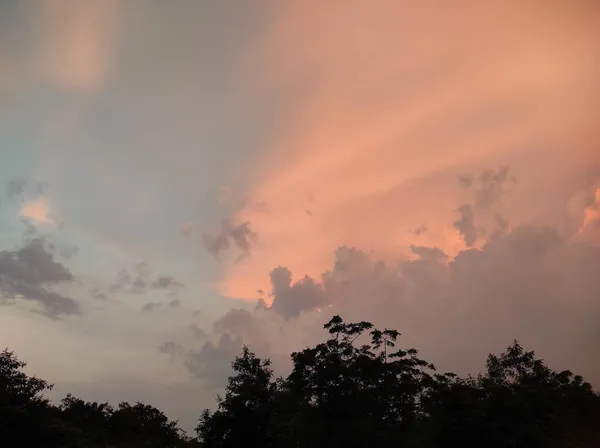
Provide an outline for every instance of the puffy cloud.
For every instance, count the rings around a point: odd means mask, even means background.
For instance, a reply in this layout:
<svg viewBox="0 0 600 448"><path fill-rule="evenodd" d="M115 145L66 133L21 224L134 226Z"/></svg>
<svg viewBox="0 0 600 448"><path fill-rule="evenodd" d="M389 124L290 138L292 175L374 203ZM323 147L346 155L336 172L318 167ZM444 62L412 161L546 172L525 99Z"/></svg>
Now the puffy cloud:
<svg viewBox="0 0 600 448"><path fill-rule="evenodd" d="M242 336L234 337L227 333L223 333L215 344L210 340L202 346L199 350L190 352L185 359L185 365L191 374L197 378L205 380L209 386L216 387L220 387L224 385L231 372L231 363L235 357L240 353L242 346Z"/></svg>
<svg viewBox="0 0 600 448"><path fill-rule="evenodd" d="M600 381L600 369L592 360L600 358L600 334L595 323L600 316L600 248L572 241L552 227L523 225L506 232L496 232L479 248L467 249L450 258L437 248L410 247L417 259L400 261L392 268L357 249L342 248L337 254L333 269L323 274L320 281L305 278L293 284L291 273L284 268L277 268L272 287L275 298L270 310L288 318L331 304L331 313L341 314L347 319L366 319L390 327L398 328L416 345L458 369L478 369L477 361L489 351L517 338L539 351L552 362L568 363L590 376L593 381ZM319 301L315 300L315 289L319 291ZM312 285L305 289L300 286L308 282ZM280 293L287 301L278 302ZM277 307L275 303L286 303Z"/></svg>
<svg viewBox="0 0 600 448"><path fill-rule="evenodd" d="M251 245L256 241L256 233L251 230L249 222L244 222L237 224L233 224L232 220L226 219L222 221L221 228L218 234L213 234L206 232L203 233L202 237L205 248L216 258L219 259L221 253L227 250L232 246L236 248L242 252L242 256L248 255L250 251Z"/></svg>
<svg viewBox="0 0 600 448"><path fill-rule="evenodd" d="M183 283L179 282L173 277L169 275L162 275L155 280L151 285L153 289L167 289L171 290L176 289L183 287Z"/></svg>
<svg viewBox="0 0 600 448"><path fill-rule="evenodd" d="M53 317L80 313L80 305L72 299L49 289L60 285L73 283L74 277L70 270L55 260L53 254L47 250L44 239L37 238L28 242L24 247L12 251L6 250L0 251L0 287L4 296L11 298L21 298L39 302L43 307L44 313Z"/></svg>
<svg viewBox="0 0 600 448"><path fill-rule="evenodd" d="M26 202L22 207L20 211L21 216L32 220L37 223L44 224L54 224L55 220L52 215L50 205L48 198L42 197L35 200Z"/></svg>
<svg viewBox="0 0 600 448"><path fill-rule="evenodd" d="M462 236L466 245L470 247L476 244L479 232L475 225L474 220L475 218L472 206L468 204L463 204L455 210L460 215L459 219L454 222L454 226Z"/></svg>
<svg viewBox="0 0 600 448"><path fill-rule="evenodd" d="M184 285L172 276L166 274L160 275L151 280L152 271L146 262L140 262L131 269L123 268L118 271L115 279L108 287L108 292L100 292L100 288L96 288L96 293L102 293L105 298L107 293L120 293L124 292L138 294L145 294L149 289L159 291L167 291L169 296L174 296ZM148 304L144 307L146 311L155 307L151 304ZM134 277L130 272L134 271Z"/></svg>
<svg viewBox="0 0 600 448"><path fill-rule="evenodd" d="M273 301L271 307L274 311L280 314L286 319L296 317L302 312L308 310L313 310L324 305L324 297L322 287L310 277L306 276L300 280L292 284L292 274L286 267L278 267L273 270L270 275L272 290Z"/></svg>

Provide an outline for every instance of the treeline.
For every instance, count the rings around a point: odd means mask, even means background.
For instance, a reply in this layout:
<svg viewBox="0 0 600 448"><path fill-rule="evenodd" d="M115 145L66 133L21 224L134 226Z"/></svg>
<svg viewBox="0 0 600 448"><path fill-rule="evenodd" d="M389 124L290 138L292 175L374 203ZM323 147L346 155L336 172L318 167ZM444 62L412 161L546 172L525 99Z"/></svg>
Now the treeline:
<svg viewBox="0 0 600 448"><path fill-rule="evenodd" d="M42 394L51 387L46 381L25 375L22 371L24 364L7 350L0 355L0 446L120 448L150 447L420 447L535 448L600 447L600 396L582 378L567 371L555 372L515 341L503 354L488 356L486 371L476 377L461 378L451 373L438 373L432 364L420 358L416 350L399 350L394 347L399 334L396 330L377 330L368 322L346 323L337 315L324 326L331 336L324 343L292 354L293 370L286 378L275 378L269 360L261 360L246 348L233 363L234 372L222 397L218 397L216 411L205 410L200 417L195 438L189 438L159 410L148 405L122 403L116 407L103 403L85 402L69 395L58 405L51 405Z"/></svg>

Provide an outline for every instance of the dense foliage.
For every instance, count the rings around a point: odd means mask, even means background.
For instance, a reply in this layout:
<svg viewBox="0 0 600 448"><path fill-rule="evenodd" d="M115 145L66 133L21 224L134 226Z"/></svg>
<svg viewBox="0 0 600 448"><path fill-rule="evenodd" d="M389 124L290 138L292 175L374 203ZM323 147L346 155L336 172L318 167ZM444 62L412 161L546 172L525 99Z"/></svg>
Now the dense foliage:
<svg viewBox="0 0 600 448"><path fill-rule="evenodd" d="M369 322L345 323L338 315L325 325L330 334L330 340L292 355L293 371L286 379L275 379L267 361L262 361L246 349L233 364L235 375L230 378L224 397L219 399L216 412L205 411L196 430L204 447L238 447L243 445L269 447L480 447L493 448L600 447L600 398L582 378L567 371L558 373L551 370L531 352L526 351L515 341L501 356L488 356L486 372L476 377L460 378L453 374L438 374L432 364L419 358L417 350L397 350L394 345L400 333L393 330L376 330ZM359 337L365 333L370 343L358 345Z"/></svg>
<svg viewBox="0 0 600 448"><path fill-rule="evenodd" d="M52 387L46 381L22 373L23 363L8 349L0 354L0 436L4 446L59 447L231 447L250 446L273 447L474 447L509 448L600 447L600 396L581 378L568 371L554 372L515 342L500 356L488 356L486 372L476 377L460 378L453 374L437 372L432 364L419 358L417 350L399 350L394 347L399 334L396 330L377 330L368 322L346 323L336 315L325 327L331 337L325 342L292 354L293 370L286 378L275 378L269 360L261 360L246 348L233 363L234 375L230 377L224 396L219 398L216 411L204 410L199 421L196 440L189 438L157 408L139 403L121 403L116 408L106 403L86 402L69 395L58 405L51 404L42 394Z"/></svg>

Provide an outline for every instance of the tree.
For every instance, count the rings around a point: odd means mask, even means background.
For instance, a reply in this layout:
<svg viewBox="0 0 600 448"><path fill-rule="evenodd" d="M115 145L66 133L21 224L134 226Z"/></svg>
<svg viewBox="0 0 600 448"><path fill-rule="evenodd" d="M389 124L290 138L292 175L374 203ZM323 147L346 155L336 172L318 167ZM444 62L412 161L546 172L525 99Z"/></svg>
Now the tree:
<svg viewBox="0 0 600 448"><path fill-rule="evenodd" d="M397 350L395 346L399 333L394 330L377 330L368 322L346 323L337 315L323 327L330 334L327 341L292 354L293 369L287 378L274 379L268 361L262 361L246 348L233 364L234 374L229 380L224 399L218 399L218 409L213 413L205 410L196 429L204 447L230 447L248 444L269 447L413 447L428 448L452 446L501 448L523 448L600 447L600 431L596 428L600 417L600 398L582 378L567 371L555 373L531 352L526 351L515 341L502 355L489 355L486 372L475 377L461 378L451 373L438 373L432 364L419 358L416 349ZM368 337L366 344L358 345L359 340Z"/></svg>
<svg viewBox="0 0 600 448"><path fill-rule="evenodd" d="M170 421L161 411L151 406L139 403L133 405L123 402L116 409L106 403L86 402L69 394L61 402L59 406L52 406L43 394L52 388L50 384L36 377L29 376L22 371L26 364L18 359L12 351L4 350L0 355L0 446L24 446L52 448L173 448L197 446L196 442L186 437L177 426L177 422Z"/></svg>
<svg viewBox="0 0 600 448"><path fill-rule="evenodd" d="M235 375L230 377L224 398L218 397L218 409L213 413L206 409L202 414L199 424L196 429L203 446L210 447L236 447L245 445L258 446L271 446L271 438L269 434L270 405L273 399L276 389L276 384L273 379L273 372L270 367L270 361L262 361L252 353L244 346L241 356L237 357L232 365Z"/></svg>

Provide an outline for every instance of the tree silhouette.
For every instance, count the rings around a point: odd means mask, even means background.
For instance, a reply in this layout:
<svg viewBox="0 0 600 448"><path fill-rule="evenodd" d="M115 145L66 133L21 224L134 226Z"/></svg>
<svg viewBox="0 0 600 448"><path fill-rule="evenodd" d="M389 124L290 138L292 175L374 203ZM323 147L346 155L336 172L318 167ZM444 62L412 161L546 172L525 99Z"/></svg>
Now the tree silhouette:
<svg viewBox="0 0 600 448"><path fill-rule="evenodd" d="M123 402L114 407L107 403L87 402L69 394L57 405L51 404L43 395L53 387L44 380L23 373L26 364L7 349L0 353L0 446L25 446L51 448L138 448L226 447L255 446L276 448L333 447L384 447L435 448L448 446L503 448L600 448L600 396L582 378L567 371L555 372L515 341L501 355L488 355L485 373L464 378L451 373L438 373L432 364L418 357L417 349L396 349L399 333L395 330L377 330L370 322L347 323L335 315L324 327L329 336L327 341L291 354L293 369L285 379L275 377L269 360L261 360L246 347L232 363L234 374L230 377L223 397L218 397L215 411L206 410L201 414L194 439L187 437L179 427L157 408L141 403Z"/></svg>
<svg viewBox="0 0 600 448"><path fill-rule="evenodd" d="M229 380L224 399L218 399L218 409L213 413L207 410L202 414L197 431L203 447L232 447L247 444L271 447L444 447L451 446L504 448L547 447L600 447L600 398L582 378L567 371L558 373L551 370L531 352L526 351L515 341L501 356L488 356L486 372L476 377L461 378L451 373L438 373L433 365L419 358L416 349L398 350L395 346L399 333L394 330L377 330L369 322L347 323L335 315L324 327L329 333L328 341L292 354L293 369L287 378L274 378L268 362L260 360L246 348L233 364L234 374ZM367 343L357 344L366 337Z"/></svg>

